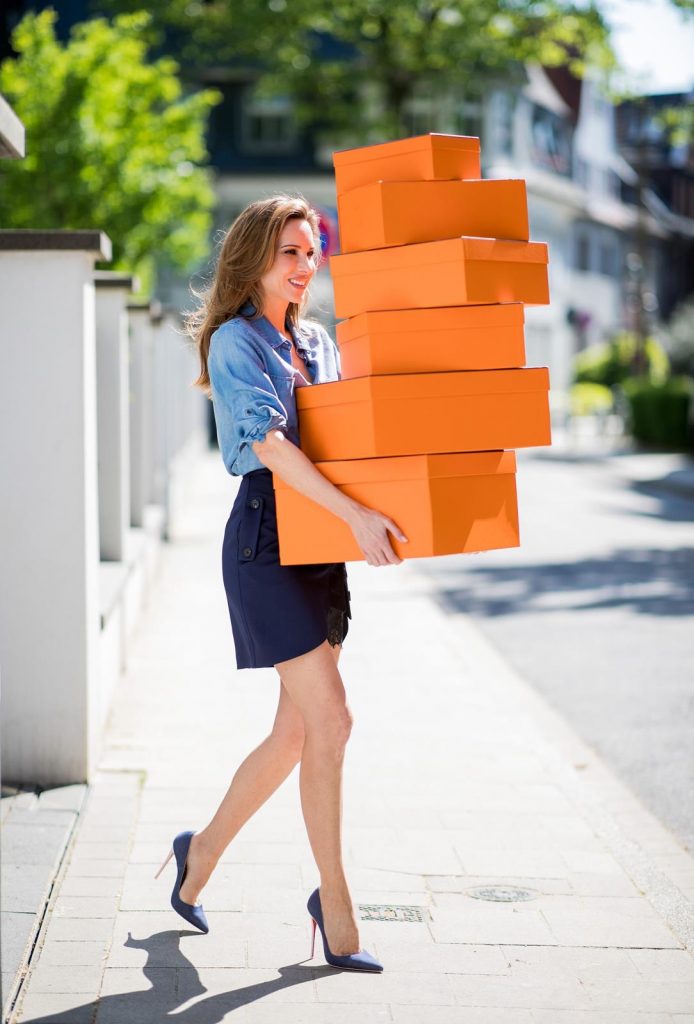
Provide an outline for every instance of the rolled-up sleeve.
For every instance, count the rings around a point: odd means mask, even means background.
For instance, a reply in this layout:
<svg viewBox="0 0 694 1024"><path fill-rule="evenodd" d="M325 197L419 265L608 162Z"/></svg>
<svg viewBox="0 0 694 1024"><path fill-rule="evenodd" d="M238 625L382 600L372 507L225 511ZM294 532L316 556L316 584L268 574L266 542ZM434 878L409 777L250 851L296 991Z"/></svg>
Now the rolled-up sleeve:
<svg viewBox="0 0 694 1024"><path fill-rule="evenodd" d="M239 457L256 441L262 441L272 429L287 430L288 413L281 401L270 377L266 372L261 360L241 330L231 330L229 323L212 335L208 359L208 367L219 443L224 463L230 473L239 475L246 470L239 465ZM263 464L253 456L258 465Z"/></svg>

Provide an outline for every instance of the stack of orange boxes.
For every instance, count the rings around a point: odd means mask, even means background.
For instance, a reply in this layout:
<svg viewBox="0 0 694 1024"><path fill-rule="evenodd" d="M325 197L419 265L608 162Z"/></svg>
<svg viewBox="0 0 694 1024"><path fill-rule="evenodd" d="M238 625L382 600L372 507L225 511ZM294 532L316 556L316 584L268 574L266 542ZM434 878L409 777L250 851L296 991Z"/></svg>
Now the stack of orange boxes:
<svg viewBox="0 0 694 1024"><path fill-rule="evenodd" d="M524 180L481 180L479 138L431 134L334 154L342 255L331 257L336 316L346 318L337 327L343 379L296 391L301 448L331 482L356 500L391 517L408 537L408 544L389 536L393 549L403 558L518 546L520 542L515 481L515 448L551 444L547 367L525 367L523 304L548 304L547 245L530 241ZM347 524L275 477L281 565L363 560L364 556Z"/></svg>

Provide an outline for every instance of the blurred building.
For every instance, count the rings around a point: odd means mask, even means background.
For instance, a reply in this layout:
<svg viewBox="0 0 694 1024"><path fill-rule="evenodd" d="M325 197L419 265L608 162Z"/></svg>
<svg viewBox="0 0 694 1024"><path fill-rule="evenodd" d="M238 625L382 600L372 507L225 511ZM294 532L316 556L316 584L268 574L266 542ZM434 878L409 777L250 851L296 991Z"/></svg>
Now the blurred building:
<svg viewBox="0 0 694 1024"><path fill-rule="evenodd" d="M577 80L565 68L515 67L482 97L465 94L465 83L443 95L423 85L407 105L404 135L440 132L480 136L483 177L524 179L527 184L532 239L549 243L551 306L526 309L528 363L550 367L556 400L569 384L573 353L622 329L645 328L654 317L667 318L677 302L692 290L692 240L694 236L694 169L691 148L670 146L654 118L658 108L687 102L683 96L646 97L616 108L604 98L592 76ZM325 249L331 254L338 246L331 144L300 125L289 96L263 97L256 88L259 70L240 65L204 68L197 81L220 89L224 100L212 110L208 141L219 200L214 236L215 241L248 202L277 191L300 192L320 210ZM313 285L314 310L330 324L333 320L331 283L326 262ZM190 302L189 282L161 276L157 297L166 303L186 307ZM64 38L73 22L87 16L88 0L58 0L60 35ZM7 0L4 35L27 7L45 6L44 0ZM348 48L326 37L321 42L325 56L354 60ZM200 284L211 268L211 261L193 281ZM365 91L364 104L374 102Z"/></svg>

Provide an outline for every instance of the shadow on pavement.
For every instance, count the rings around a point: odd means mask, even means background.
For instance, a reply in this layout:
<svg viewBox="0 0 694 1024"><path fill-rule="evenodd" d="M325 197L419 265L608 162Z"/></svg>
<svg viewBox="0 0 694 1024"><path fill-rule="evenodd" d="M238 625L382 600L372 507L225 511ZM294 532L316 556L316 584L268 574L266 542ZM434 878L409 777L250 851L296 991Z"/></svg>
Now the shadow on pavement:
<svg viewBox="0 0 694 1024"><path fill-rule="evenodd" d="M591 557L557 563L494 565L483 567L421 568L439 584L435 596L443 610L494 616L620 608L650 615L678 616L694 614L694 548L681 547L668 550L647 548L616 549L604 557Z"/></svg>
<svg viewBox="0 0 694 1024"><path fill-rule="evenodd" d="M680 491L677 485L671 480L667 478L650 481L632 481L629 486L631 490L639 494L656 499L660 502L660 507L655 511L648 513L641 510L631 510L632 514L674 522L689 522L694 524L694 491L690 492ZM674 473L668 477L676 477Z"/></svg>
<svg viewBox="0 0 694 1024"><path fill-rule="evenodd" d="M129 932L125 947L147 950L147 961L141 972L153 986L149 989L108 995L54 1013L38 1016L21 1016L21 1024L124 1024L163 1024L168 1021L183 1024L215 1024L237 1009L286 988L311 982L323 973L340 973L331 968L302 967L301 962L278 968L279 978L247 985L200 999L190 1007L182 1009L187 1002L204 994L207 990L200 980L198 971L180 951L179 937L191 933L167 930L137 941ZM282 1011L278 1006L278 1020Z"/></svg>

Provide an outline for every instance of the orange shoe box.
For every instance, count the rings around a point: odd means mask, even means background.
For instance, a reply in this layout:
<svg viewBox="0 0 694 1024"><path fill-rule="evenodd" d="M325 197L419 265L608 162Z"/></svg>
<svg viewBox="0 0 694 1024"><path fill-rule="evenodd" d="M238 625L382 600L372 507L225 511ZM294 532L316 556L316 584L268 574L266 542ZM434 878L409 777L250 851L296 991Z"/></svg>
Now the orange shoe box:
<svg viewBox="0 0 694 1024"><path fill-rule="evenodd" d="M547 366L521 368L371 376L311 385L296 391L301 450L313 461L339 460L541 446L550 444L549 379Z"/></svg>
<svg viewBox="0 0 694 1024"><path fill-rule="evenodd" d="M464 237L340 255L330 257L330 269L333 282L335 314L339 318L351 317L367 311L408 309L455 305L504 303L520 301L529 304L545 304L549 302L547 269L548 257L547 243Z"/></svg>
<svg viewBox="0 0 694 1024"><path fill-rule="evenodd" d="M334 152L333 159L337 195L378 180L388 181L458 179L473 179L481 177L480 151L480 139L476 137L431 133L390 142Z"/></svg>
<svg viewBox="0 0 694 1024"><path fill-rule="evenodd" d="M409 542L399 542L390 532L388 536L394 550L401 558L422 557L520 546L516 486L516 457L514 451L485 451L468 453L424 455L317 463L317 468L344 493L361 503L390 517L402 530ZM308 564L338 561L365 561L364 556L349 526L343 520L287 485L281 478L273 474L276 501L280 559L281 564Z"/></svg>
<svg viewBox="0 0 694 1024"><path fill-rule="evenodd" d="M338 215L341 249L345 253L452 238L462 235L528 241L529 227L525 180L485 180L376 182L350 191L338 198Z"/></svg>
<svg viewBox="0 0 694 1024"><path fill-rule="evenodd" d="M442 372L459 370L521 367L525 365L524 308L522 303L366 312L337 324L336 332L341 360L342 379L384 374Z"/></svg>

